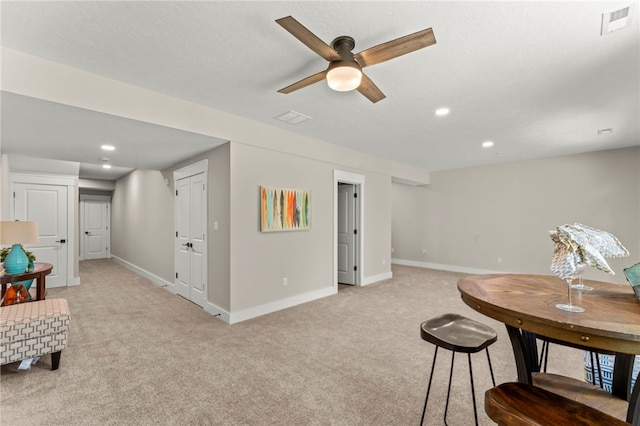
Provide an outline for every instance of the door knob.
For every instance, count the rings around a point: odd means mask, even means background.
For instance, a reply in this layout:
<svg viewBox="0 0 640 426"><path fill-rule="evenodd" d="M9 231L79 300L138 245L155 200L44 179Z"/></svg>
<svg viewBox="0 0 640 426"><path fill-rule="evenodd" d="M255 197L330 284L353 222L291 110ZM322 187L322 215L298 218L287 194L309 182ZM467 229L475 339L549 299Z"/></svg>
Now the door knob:
<svg viewBox="0 0 640 426"><path fill-rule="evenodd" d="M188 248L193 247L192 243L188 243L190 242L186 243L182 244L182 245L187 247Z"/></svg>
<svg viewBox="0 0 640 426"><path fill-rule="evenodd" d="M63 239L55 241L56 242L62 243L66 243L66 239Z"/></svg>

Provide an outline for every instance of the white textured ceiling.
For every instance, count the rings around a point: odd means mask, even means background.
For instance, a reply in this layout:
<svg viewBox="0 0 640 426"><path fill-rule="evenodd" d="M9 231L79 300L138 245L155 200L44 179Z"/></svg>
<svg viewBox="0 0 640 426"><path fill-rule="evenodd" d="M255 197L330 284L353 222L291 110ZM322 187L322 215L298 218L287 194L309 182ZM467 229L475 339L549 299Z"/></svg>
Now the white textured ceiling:
<svg viewBox="0 0 640 426"><path fill-rule="evenodd" d="M443 1L241 2L1 2L2 45L22 52L341 145L430 170L439 170L640 145L640 42L637 9L633 26L601 37L601 13L633 2L615 0L594 2L456 2ZM2 152L79 161L84 177L116 177L92 174L96 163L95 138L96 128L127 148L119 173L134 168L164 167L223 142L213 138L4 93L2 99ZM438 44L364 70L388 97L374 105L357 92L337 93L321 82L285 96L276 90L326 68L327 63L274 22L290 14L328 44L339 34L356 38L355 52L431 26ZM294 127L272 119L292 109L313 118ZM452 114L443 118L434 117L435 108L448 106ZM483 150L480 145L483 140L494 140L495 147ZM173 142L177 136L186 143L178 150ZM601 128L613 128L613 134L597 135Z"/></svg>

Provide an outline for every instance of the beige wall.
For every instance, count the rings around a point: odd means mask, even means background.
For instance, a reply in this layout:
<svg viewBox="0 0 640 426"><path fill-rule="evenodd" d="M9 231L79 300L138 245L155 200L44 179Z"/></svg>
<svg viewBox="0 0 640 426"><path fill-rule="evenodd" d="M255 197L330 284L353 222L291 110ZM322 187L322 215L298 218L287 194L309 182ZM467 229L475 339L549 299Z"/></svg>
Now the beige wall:
<svg viewBox="0 0 640 426"><path fill-rule="evenodd" d="M166 184L162 172L156 171L135 170L116 182L112 198L112 217L111 254L167 281L173 282L173 248L175 232L173 222L174 213L173 206L172 188Z"/></svg>
<svg viewBox="0 0 640 426"><path fill-rule="evenodd" d="M335 169L343 169L338 165L295 155L233 142L231 148L231 272L232 284L231 305L232 311L243 310L295 296L333 287L334 235L334 187L333 174ZM363 274L365 278L390 273L390 259L391 209L388 201L391 188L391 177L353 169L345 171L362 174L365 180L363 197L364 221L365 261ZM311 190L311 229L307 231L262 233L259 228L259 189L260 185ZM282 279L286 277L289 285L284 286Z"/></svg>
<svg viewBox="0 0 640 426"><path fill-rule="evenodd" d="M173 171L203 159L208 159L208 237L208 301L217 307L231 313L253 309L333 287L333 266L334 169L344 169L337 165L251 145L231 142L162 172L135 171L116 182L112 203L112 251L113 255L169 282L173 282L174 254ZM391 211L389 200L391 189L391 176L361 171L365 178L363 199L365 255L364 277L372 277L390 273ZM312 192L312 227L310 231L262 233L259 228L259 185L304 189ZM213 230L214 221L218 223L218 231ZM282 285L286 276L289 285ZM168 186L164 183L165 177L170 182ZM360 171L349 169L353 174Z"/></svg>
<svg viewBox="0 0 640 426"><path fill-rule="evenodd" d="M608 261L617 274L613 277L592 268L584 275L591 278L624 283L623 268L640 261L640 147L623 149L490 166L432 173L429 186L419 187L393 184L392 198L393 212L392 226L394 258L423 263L492 271L536 273L548 274L553 245L546 232L561 224L578 222L611 232L630 250L630 257Z"/></svg>
<svg viewBox="0 0 640 426"><path fill-rule="evenodd" d="M231 148L231 230L231 274L232 282L231 311L243 310L323 288L333 287L333 235L333 170L330 164L262 148L236 143ZM260 185L306 190L311 191L311 229L307 231L261 233L259 225L259 189ZM283 280L286 276L289 285L283 286Z"/></svg>

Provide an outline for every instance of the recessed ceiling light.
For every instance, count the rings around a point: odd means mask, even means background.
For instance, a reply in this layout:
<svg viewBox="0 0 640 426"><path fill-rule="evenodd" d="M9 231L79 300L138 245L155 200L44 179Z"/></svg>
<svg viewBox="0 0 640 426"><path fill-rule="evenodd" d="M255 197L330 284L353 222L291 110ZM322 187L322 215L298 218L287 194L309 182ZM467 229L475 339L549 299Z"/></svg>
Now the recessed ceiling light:
<svg viewBox="0 0 640 426"><path fill-rule="evenodd" d="M107 151L114 151L115 149L115 147L111 145L108 145L104 144L106 145L101 145L101 149Z"/></svg>
<svg viewBox="0 0 640 426"><path fill-rule="evenodd" d="M485 141L483 142L482 143L482 147L485 148L489 148L493 146L494 144L494 142L492 141Z"/></svg>
<svg viewBox="0 0 640 426"><path fill-rule="evenodd" d="M597 131L599 135L605 134L609 134L613 132L613 128L603 128L605 129L600 129Z"/></svg>
<svg viewBox="0 0 640 426"><path fill-rule="evenodd" d="M105 169L110 169L112 166L110 164L106 164L106 163L101 166Z"/></svg>
<svg viewBox="0 0 640 426"><path fill-rule="evenodd" d="M436 116L445 116L449 114L451 109L444 107L442 108L440 108L435 111Z"/></svg>

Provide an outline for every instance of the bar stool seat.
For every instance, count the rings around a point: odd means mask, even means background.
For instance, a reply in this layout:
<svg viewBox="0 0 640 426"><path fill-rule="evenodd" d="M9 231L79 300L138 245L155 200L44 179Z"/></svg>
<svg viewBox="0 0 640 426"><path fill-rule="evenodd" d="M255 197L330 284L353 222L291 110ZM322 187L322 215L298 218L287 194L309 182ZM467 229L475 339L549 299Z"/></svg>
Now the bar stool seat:
<svg viewBox="0 0 640 426"><path fill-rule="evenodd" d="M471 358L471 354L485 349L494 388L495 382L488 347L497 341L497 334L495 330L486 325L457 314L449 313L425 321L421 325L421 335L422 339L435 345L435 351L422 416L421 425L424 421L434 371L439 347L452 351L452 356L444 418L445 426L450 394L455 352L468 353L468 358L471 388L474 411L475 424L478 425L477 412Z"/></svg>

